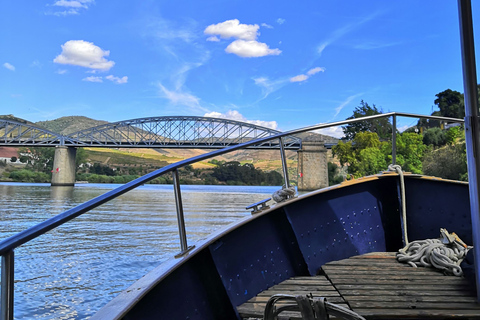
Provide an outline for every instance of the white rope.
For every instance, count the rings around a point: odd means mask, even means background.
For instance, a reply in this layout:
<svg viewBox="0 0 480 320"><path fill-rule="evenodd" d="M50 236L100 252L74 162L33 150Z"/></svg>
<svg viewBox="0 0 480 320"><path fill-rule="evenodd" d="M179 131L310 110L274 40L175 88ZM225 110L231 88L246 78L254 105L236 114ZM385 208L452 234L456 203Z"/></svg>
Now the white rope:
<svg viewBox="0 0 480 320"><path fill-rule="evenodd" d="M455 233L449 234L447 230L443 229L440 229L441 235L441 239L430 239L413 241L406 246L397 253L397 261L407 263L413 267L421 266L426 267L433 267L442 270L448 275L463 276L463 271L460 265L470 249L473 247L467 246L458 238Z"/></svg>
<svg viewBox="0 0 480 320"><path fill-rule="evenodd" d="M399 175L400 180L401 196L402 215L403 231L404 241L404 245L408 246L409 243L408 238L407 232L406 211L406 203L405 186L404 177L402 169L400 165L397 165L391 164L388 166L388 170L397 172Z"/></svg>
<svg viewBox="0 0 480 320"><path fill-rule="evenodd" d="M292 186L287 188L283 187L282 188L282 189L275 191L272 195L272 199L276 202L278 203L286 200L294 196L296 192L294 186Z"/></svg>

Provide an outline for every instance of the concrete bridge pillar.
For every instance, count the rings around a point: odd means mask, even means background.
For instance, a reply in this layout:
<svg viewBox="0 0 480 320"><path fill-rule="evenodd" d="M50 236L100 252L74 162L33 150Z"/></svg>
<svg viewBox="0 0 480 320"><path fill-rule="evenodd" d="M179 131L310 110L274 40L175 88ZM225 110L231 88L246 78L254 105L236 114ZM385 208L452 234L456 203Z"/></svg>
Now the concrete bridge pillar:
<svg viewBox="0 0 480 320"><path fill-rule="evenodd" d="M58 146L55 149L53 168L52 175L51 186L74 186L75 180L76 165L75 162L76 152L76 148L72 147Z"/></svg>
<svg viewBox="0 0 480 320"><path fill-rule="evenodd" d="M310 136L302 140L302 148L297 152L298 160L298 190L306 191L319 189L320 188L328 187L329 184L328 179L328 173L327 150L324 146L325 142L320 136Z"/></svg>

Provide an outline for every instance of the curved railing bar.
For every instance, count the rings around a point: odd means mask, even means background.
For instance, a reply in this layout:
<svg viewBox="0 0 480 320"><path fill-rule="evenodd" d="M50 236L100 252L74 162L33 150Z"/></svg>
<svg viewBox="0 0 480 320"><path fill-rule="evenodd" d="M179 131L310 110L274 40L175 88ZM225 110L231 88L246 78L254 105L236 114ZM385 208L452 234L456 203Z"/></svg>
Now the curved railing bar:
<svg viewBox="0 0 480 320"><path fill-rule="evenodd" d="M0 242L0 256L11 250L57 227L70 220L115 198L164 174L190 164L253 145L275 139L279 139L284 137L309 131L344 125L357 122L395 116L441 120L448 122L463 123L463 119L435 116L427 116L395 112L392 112L370 116L346 120L325 124L319 124L311 126L279 133L275 135L224 148L190 158L171 164L147 174L121 186L62 213L24 231L10 237Z"/></svg>
<svg viewBox="0 0 480 320"><path fill-rule="evenodd" d="M178 176L178 168L206 159L275 139L279 139L285 185L289 188L288 176L283 145L283 138L290 135L358 122L388 117L393 117L392 136L392 158L395 159L396 120L397 116L416 118L423 118L462 123L463 119L433 116L426 116L403 113L392 112L324 124L320 124L279 133L272 136L257 139L244 143L227 147L177 162L147 174L106 193L66 211L0 242L1 268L1 289L0 320L13 320L14 297L14 249L39 236L115 198L167 172L173 172L173 177L178 221L182 255L189 250L186 241L185 224L183 220L183 209L181 203L181 194Z"/></svg>

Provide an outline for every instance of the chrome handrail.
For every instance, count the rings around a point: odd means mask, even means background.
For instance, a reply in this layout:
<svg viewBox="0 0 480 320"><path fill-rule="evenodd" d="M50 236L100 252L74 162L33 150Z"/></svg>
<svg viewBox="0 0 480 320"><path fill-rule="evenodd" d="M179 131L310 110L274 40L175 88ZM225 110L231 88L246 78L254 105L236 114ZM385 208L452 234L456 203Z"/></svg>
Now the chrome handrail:
<svg viewBox="0 0 480 320"><path fill-rule="evenodd" d="M189 250L186 241L185 224L183 220L183 210L181 200L181 193L178 176L178 169L190 164L271 140L279 139L285 186L289 186L287 165L283 145L283 137L321 129L388 117L393 117L392 136L392 141L395 141L396 133L396 116L415 118L439 120L447 122L464 123L463 119L435 116L428 116L397 112L391 112L375 115L324 124L320 124L279 133L275 135L257 139L237 145L227 147L180 161L166 166L147 174L64 212L4 240L0 242L0 253L2 257L1 276L1 309L0 320L13 320L14 249L59 226L135 188L168 172L172 172L173 176L181 249L181 254ZM396 145L392 143L392 155L396 153Z"/></svg>

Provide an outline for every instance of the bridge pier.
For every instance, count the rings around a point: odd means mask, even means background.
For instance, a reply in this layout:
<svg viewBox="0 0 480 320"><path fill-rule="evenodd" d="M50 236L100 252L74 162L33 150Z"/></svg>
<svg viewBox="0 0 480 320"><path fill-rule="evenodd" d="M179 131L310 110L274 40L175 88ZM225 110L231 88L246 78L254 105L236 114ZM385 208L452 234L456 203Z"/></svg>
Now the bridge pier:
<svg viewBox="0 0 480 320"><path fill-rule="evenodd" d="M75 162L76 152L76 148L72 147L58 146L55 149L54 161L52 173L51 186L74 186L75 182L76 165Z"/></svg>
<svg viewBox="0 0 480 320"><path fill-rule="evenodd" d="M320 137L314 136L310 136L302 140L302 148L297 151L298 161L298 191L308 191L326 187L329 185L328 178L328 173L327 150L325 147L325 141Z"/></svg>

